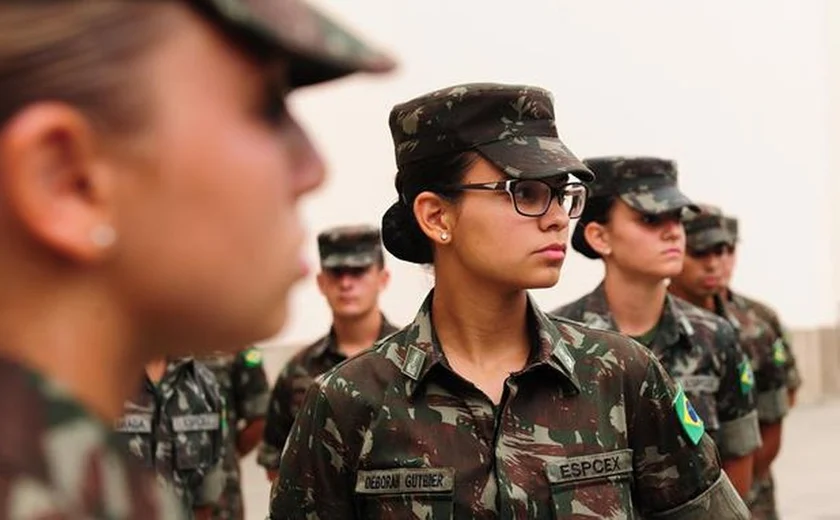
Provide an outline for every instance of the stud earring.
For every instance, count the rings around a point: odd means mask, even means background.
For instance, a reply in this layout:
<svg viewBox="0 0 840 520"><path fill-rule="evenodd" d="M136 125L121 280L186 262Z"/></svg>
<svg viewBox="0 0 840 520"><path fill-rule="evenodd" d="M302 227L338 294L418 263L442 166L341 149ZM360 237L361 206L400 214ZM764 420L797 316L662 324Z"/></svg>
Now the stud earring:
<svg viewBox="0 0 840 520"><path fill-rule="evenodd" d="M449 236L447 232L441 232L440 235L440 239L445 242L446 241L449 239Z"/></svg>
<svg viewBox="0 0 840 520"><path fill-rule="evenodd" d="M90 240L97 246L104 249L113 245L116 241L117 236L116 232L112 226L105 224L99 224L90 231Z"/></svg>

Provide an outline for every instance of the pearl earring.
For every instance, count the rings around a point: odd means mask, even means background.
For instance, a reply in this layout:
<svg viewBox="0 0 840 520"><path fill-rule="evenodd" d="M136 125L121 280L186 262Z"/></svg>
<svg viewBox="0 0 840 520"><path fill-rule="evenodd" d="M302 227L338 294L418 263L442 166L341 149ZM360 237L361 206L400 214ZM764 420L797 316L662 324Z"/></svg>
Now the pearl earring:
<svg viewBox="0 0 840 520"><path fill-rule="evenodd" d="M447 232L441 232L440 235L440 239L443 241L447 241L449 238L449 236Z"/></svg>
<svg viewBox="0 0 840 520"><path fill-rule="evenodd" d="M97 246L104 249L113 245L116 241L117 236L116 232L112 226L105 224L99 224L90 231L90 240Z"/></svg>

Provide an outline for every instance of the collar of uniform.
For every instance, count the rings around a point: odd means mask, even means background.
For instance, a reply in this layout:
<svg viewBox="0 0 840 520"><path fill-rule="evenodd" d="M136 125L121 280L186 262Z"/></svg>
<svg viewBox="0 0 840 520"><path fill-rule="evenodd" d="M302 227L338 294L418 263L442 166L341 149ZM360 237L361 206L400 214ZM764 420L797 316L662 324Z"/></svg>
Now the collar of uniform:
<svg viewBox="0 0 840 520"><path fill-rule="evenodd" d="M729 322L736 332L740 332L741 328L740 322L730 307L731 303L726 301L719 295L714 295L714 301L715 313Z"/></svg>
<svg viewBox="0 0 840 520"><path fill-rule="evenodd" d="M432 323L432 302L434 291L433 289L426 298L412 323L404 329L406 341L403 355L398 361L401 371L414 382L409 390L412 396L433 367L439 364L452 371L442 351ZM581 387L574 371L574 361L570 353L563 333L535 304L529 296L528 301L528 322L536 324L538 342L524 371L541 364L551 367L573 383L579 392Z"/></svg>
<svg viewBox="0 0 840 520"><path fill-rule="evenodd" d="M190 357L178 358L168 360L166 367L162 376L156 385L146 376L147 379L152 386L156 386L158 390L165 400L171 397L174 392L175 384L183 370L193 367L194 358Z"/></svg>
<svg viewBox="0 0 840 520"><path fill-rule="evenodd" d="M678 343L680 336L688 338L693 335L694 330L687 317L678 306L673 296L666 292L664 308L657 326L658 330L651 346L651 350L663 349ZM606 298L604 284L603 282L586 297L586 308L584 312L584 322L589 326L614 331L619 331L610 311Z"/></svg>
<svg viewBox="0 0 840 520"><path fill-rule="evenodd" d="M347 358L338 350L338 344L335 332L334 327L331 327L329 333L320 339L315 343L316 347L313 353L317 358L323 356L329 352L342 358ZM381 326L376 340L380 340L396 332L398 329L385 318L384 314L380 313L381 319Z"/></svg>

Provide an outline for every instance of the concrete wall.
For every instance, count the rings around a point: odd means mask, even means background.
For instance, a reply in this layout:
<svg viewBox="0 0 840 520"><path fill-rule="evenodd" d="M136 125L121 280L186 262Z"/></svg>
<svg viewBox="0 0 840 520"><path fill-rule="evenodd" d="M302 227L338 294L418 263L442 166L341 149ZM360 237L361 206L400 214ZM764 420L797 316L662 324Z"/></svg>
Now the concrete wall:
<svg viewBox="0 0 840 520"><path fill-rule="evenodd" d="M333 175L328 184L305 208L312 235L307 251L313 263L317 261L314 234L330 225L358 222L376 223L395 196L393 186L394 164L386 117L393 104L435 88L473 80L539 84L554 92L559 130L571 149L582 156L601 154L657 154L678 160L684 190L698 200L716 203L740 217L744 237L735 287L773 304L796 334L798 357L806 368L803 398L816 397L832 384L838 365L824 362L837 348L829 330L835 328L840 284L840 226L835 225L840 184L835 178L840 120L840 3L829 1L750 0L709 2L522 0L513 3L478 0L398 2L391 0L318 0L319 4L393 50L402 63L400 72L388 78L357 78L295 94L292 104L326 154ZM329 312L310 279L294 293L294 316L284 333L268 342L279 361L288 352L277 345L298 345L323 333L329 322ZM383 308L393 321L407 322L432 284L431 276L420 268L390 259L394 282L383 298ZM557 288L536 292L537 301L550 308L590 290L602 275L600 264L571 254Z"/></svg>

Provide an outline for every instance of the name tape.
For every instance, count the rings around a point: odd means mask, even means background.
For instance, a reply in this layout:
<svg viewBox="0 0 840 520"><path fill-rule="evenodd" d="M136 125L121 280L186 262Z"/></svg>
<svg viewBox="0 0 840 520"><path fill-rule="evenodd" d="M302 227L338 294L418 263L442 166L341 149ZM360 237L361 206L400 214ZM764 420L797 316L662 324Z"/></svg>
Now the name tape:
<svg viewBox="0 0 840 520"><path fill-rule="evenodd" d="M561 461L548 466L548 477L550 483L557 484L597 479L603 479L631 474L633 470L632 463L632 450L626 449L604 453L567 458Z"/></svg>
<svg viewBox="0 0 840 520"><path fill-rule="evenodd" d="M363 494L399 494L422 493L434 493L451 492L454 488L454 468L396 468L394 469L372 470L357 471L356 493Z"/></svg>
<svg viewBox="0 0 840 520"><path fill-rule="evenodd" d="M220 417L218 413L204 413L206 414L183 415L172 418L173 430L176 432L206 431L218 430L220 427Z"/></svg>

